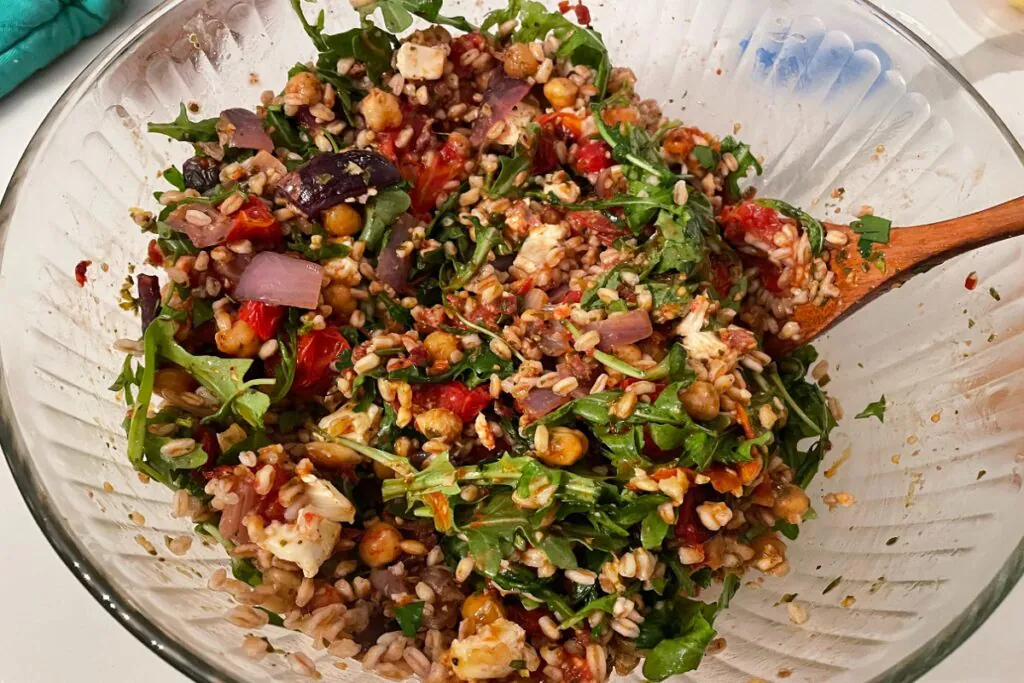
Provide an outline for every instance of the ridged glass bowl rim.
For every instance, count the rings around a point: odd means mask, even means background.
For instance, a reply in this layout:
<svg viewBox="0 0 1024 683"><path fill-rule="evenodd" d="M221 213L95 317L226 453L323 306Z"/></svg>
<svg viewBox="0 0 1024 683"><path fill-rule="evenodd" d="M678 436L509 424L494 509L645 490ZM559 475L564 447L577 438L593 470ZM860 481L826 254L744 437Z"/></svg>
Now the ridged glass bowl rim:
<svg viewBox="0 0 1024 683"><path fill-rule="evenodd" d="M94 598L106 607L122 626L165 661L194 680L243 682L221 668L198 657L140 611L134 608L124 594L84 552L80 542L61 521L40 483L23 436L14 418L6 374L0 356L0 442L17 485L34 519L60 558ZM3 260L7 234L20 193L20 186L67 110L78 103L110 66L132 49L163 16L188 0L165 0L127 29L93 59L86 69L70 84L34 135L16 168L0 206L0 264ZM1024 539L1021 539L1000 570L951 624L872 681L903 682L915 680L935 666L973 634L1012 590L1024 572ZM934 49L897 19L868 0L853 0L914 45L952 77L990 119L1024 167L1024 150L998 115L969 82Z"/></svg>

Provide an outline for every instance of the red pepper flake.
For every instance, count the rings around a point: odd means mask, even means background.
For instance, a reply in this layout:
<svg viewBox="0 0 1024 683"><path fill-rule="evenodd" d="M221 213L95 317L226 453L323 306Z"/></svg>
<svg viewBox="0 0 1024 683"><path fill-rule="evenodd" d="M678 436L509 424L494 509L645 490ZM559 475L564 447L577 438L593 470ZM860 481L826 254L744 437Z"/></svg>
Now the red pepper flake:
<svg viewBox="0 0 1024 683"><path fill-rule="evenodd" d="M76 265L74 270L75 274L75 279L79 287L84 287L87 282L87 269L92 264L92 260L82 260Z"/></svg>
<svg viewBox="0 0 1024 683"><path fill-rule="evenodd" d="M976 272L973 271L966 277L964 285L967 290L973 291L976 287L978 283L978 276Z"/></svg>
<svg viewBox="0 0 1024 683"><path fill-rule="evenodd" d="M559 12L566 15L570 10L574 11L578 23L585 26L590 25L592 20L590 10L582 3L573 6L568 0L562 0L558 5Z"/></svg>

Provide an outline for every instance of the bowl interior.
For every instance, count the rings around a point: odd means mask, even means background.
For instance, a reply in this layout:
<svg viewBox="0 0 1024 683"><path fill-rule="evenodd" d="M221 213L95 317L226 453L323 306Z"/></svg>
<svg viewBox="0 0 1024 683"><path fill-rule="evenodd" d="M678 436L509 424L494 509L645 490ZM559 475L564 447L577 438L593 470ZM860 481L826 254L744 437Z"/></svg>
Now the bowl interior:
<svg viewBox="0 0 1024 683"><path fill-rule="evenodd" d="M254 105L263 89L281 89L288 67L314 53L285 0L181 0L156 10L116 42L71 88L35 138L0 209L3 245L0 279L7 323L0 330L2 444L33 513L74 572L141 639L189 675L202 680L288 681L294 676L279 655L255 664L240 649L243 631L222 620L228 601L205 587L206 577L225 562L221 549L196 544L184 559L167 551L164 538L187 531L189 525L169 517L168 492L141 483L124 458L123 407L106 388L121 368L111 340L138 335L138 321L117 305L128 264L141 264L147 240L128 219L128 206L151 206L153 190L164 188L156 172L188 154L184 146L143 134L146 120L174 118L180 101L195 102L206 117L230 106ZM706 661L693 680L909 680L926 671L979 625L1020 576L1024 531L1018 456L1024 416L1012 399L1020 394L1024 322L1023 239L977 251L922 275L841 325L818 345L845 413L825 467L809 491L819 519L807 525L790 552L794 570L786 578L753 581L718 623L729 646ZM592 10L617 63L635 68L641 93L658 99L667 113L721 135L736 134L765 159L765 175L754 182L762 195L781 198L840 223L866 206L904 226L967 213L1007 199L1024 183L1024 153L971 90L892 20L866 4L832 0L649 0L597 5ZM342 671L297 635L269 626L266 633L279 651L306 650L327 679L365 677L357 663ZM795 593L812 617L801 627L791 624L779 599ZM884 393L889 404L884 423L852 417ZM347 1L329 4L329 27L354 23ZM461 0L445 6L474 19L495 3ZM841 490L855 495L855 505L830 511L821 496ZM87 286L76 286L73 267L83 259L92 260ZM973 293L962 284L976 270L981 283ZM127 520L133 510L146 517L141 528Z"/></svg>

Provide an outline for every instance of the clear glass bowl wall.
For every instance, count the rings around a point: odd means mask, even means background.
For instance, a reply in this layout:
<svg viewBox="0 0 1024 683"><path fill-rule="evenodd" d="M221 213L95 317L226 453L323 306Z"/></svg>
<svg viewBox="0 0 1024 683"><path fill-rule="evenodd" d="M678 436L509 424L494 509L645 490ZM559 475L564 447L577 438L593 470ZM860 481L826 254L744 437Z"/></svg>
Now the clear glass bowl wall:
<svg viewBox="0 0 1024 683"><path fill-rule="evenodd" d="M261 89L282 89L289 66L314 54L285 0L179 0L158 8L115 42L69 90L33 141L2 206L3 246L1 270L2 445L33 514L70 568L122 623L159 654L196 680L290 681L294 676L277 655L255 664L240 649L243 631L221 620L229 602L206 588L206 577L225 562L222 550L197 544L185 559L168 553L163 538L187 531L187 523L169 518L169 492L141 483L124 458L123 408L106 389L122 363L111 340L138 335L138 320L117 308L118 292L128 265L143 261L146 240L128 219L127 207L152 205L152 191L164 188L155 171L186 157L187 147L144 134L145 121L173 119L180 101L197 102L206 117L230 106L255 105ZM830 390L846 408L825 466L850 453L830 479L819 475L809 490L820 519L807 524L791 551L793 572L744 590L718 624L729 645L689 678L704 681L770 680L809 681L911 680L929 668L971 634L1012 587L1022 571L1020 446L1024 417L1020 407L1024 321L1021 239L975 252L917 278L835 329L819 346L832 371ZM722 135L735 132L765 158L765 175L753 182L765 196L779 197L836 221L848 221L865 204L903 226L970 212L1007 199L1024 185L1021 149L973 91L895 22L865 3L836 0L639 0L594 4L593 14L618 64L634 67L642 95L659 98L668 114ZM779 597L791 593L809 607L810 621L791 625ZM883 393L890 404L884 424L851 416ZM280 650L305 649L304 639L270 626L266 633ZM325 661L319 669L331 681L365 678L357 663L342 672ZM856 505L829 511L820 498L838 490L855 494ZM347 1L329 6L329 28L354 23ZM445 6L478 19L494 2L456 1ZM75 285L73 266L82 259L93 260L86 288ZM972 293L963 286L968 272L978 271L981 285ZM140 533L158 549L154 558L136 542ZM144 528L128 522L131 510L145 515Z"/></svg>

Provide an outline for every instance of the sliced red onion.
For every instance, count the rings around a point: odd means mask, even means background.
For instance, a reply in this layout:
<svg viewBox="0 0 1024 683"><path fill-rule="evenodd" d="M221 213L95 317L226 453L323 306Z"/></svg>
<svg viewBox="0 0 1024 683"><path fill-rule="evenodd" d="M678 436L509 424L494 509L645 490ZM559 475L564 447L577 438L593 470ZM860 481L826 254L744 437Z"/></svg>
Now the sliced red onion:
<svg viewBox="0 0 1024 683"><path fill-rule="evenodd" d="M296 207L310 217L314 217L324 210L350 199L365 195L370 188L381 188L393 185L401 181L402 177L397 167L386 157L372 150L358 149L339 153L318 155L302 167L282 178L278 185L279 191Z"/></svg>
<svg viewBox="0 0 1024 683"><path fill-rule="evenodd" d="M369 579L372 586L383 596L389 598L409 592L409 587L404 577L395 575L385 568L375 568L370 571Z"/></svg>
<svg viewBox="0 0 1024 683"><path fill-rule="evenodd" d="M530 84L524 81L507 77L499 69L492 78L491 83L485 92L483 104L490 106L490 115L477 120L474 126L471 137L471 143L478 145L484 140L487 133L496 122L505 120L514 107L528 94L531 88Z"/></svg>
<svg viewBox="0 0 1024 683"><path fill-rule="evenodd" d="M408 275L412 264L413 254L411 250L404 256L400 256L398 252L400 245L409 240L411 228L416 224L415 219L406 214L397 219L393 225L389 241L380 254L376 271L378 279L391 286L396 292L400 293L405 290L408 280Z"/></svg>
<svg viewBox="0 0 1024 683"><path fill-rule="evenodd" d="M562 325L556 322L550 321L544 323L540 330L538 347L544 355L555 357L560 357L566 354L571 350L571 346L568 333Z"/></svg>
<svg viewBox="0 0 1024 683"><path fill-rule="evenodd" d="M296 117L300 124L306 128L311 137L313 137L322 131L323 127L317 120L315 116L310 112L308 106L303 106L299 108Z"/></svg>
<svg viewBox="0 0 1024 683"><path fill-rule="evenodd" d="M533 421L546 415L571 400L570 396L561 396L549 389L534 389L522 400L523 412L529 421Z"/></svg>
<svg viewBox="0 0 1024 683"><path fill-rule="evenodd" d="M634 310L624 313L616 314L605 320L588 325L587 330L598 330L601 338L598 346L602 351L611 352L614 346L634 343L647 338L653 334L653 327L648 313L643 310Z"/></svg>
<svg viewBox="0 0 1024 683"><path fill-rule="evenodd" d="M166 223L174 229L186 233L196 248L204 248L218 245L225 241L231 230L232 223L230 219L208 204L198 203L187 203L179 206L167 217ZM197 212L208 218L209 222L202 218L198 219L188 220L189 212Z"/></svg>
<svg viewBox="0 0 1024 683"><path fill-rule="evenodd" d="M241 149L264 150L270 152L274 149L273 141L268 133L264 130L262 120L254 113L246 109L238 108L232 108L222 112L216 127L223 145Z"/></svg>
<svg viewBox="0 0 1024 683"><path fill-rule="evenodd" d="M243 519L256 504L257 500L256 492L250 484L243 483L233 491L239 497L237 502L226 506L223 510L218 525L218 530L225 539L236 542L240 542L248 539L247 531L243 524Z"/></svg>
<svg viewBox="0 0 1024 683"><path fill-rule="evenodd" d="M323 269L320 265L305 260L267 251L257 254L243 273L234 291L234 297L243 300L256 300L267 304L289 306L306 309L313 309L317 307Z"/></svg>
<svg viewBox="0 0 1024 683"><path fill-rule="evenodd" d="M151 322L156 318L161 301L159 281L157 277L152 275L140 274L137 279L137 284L142 328L143 334Z"/></svg>

